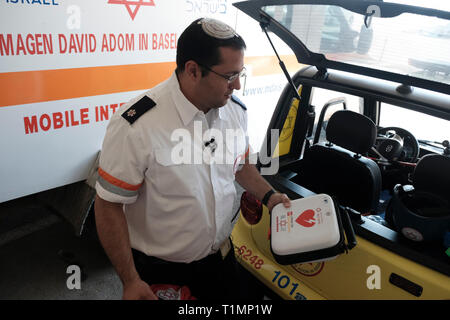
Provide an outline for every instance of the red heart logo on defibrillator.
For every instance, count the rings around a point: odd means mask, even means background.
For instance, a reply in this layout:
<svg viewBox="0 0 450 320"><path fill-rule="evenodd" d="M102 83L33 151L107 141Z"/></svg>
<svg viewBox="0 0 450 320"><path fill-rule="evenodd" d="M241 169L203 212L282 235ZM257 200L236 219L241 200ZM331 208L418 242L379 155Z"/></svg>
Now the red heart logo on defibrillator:
<svg viewBox="0 0 450 320"><path fill-rule="evenodd" d="M309 209L300 214L296 220L295 221L299 224L305 227L313 227L315 224L316 223L314 218L315 212L313 211L315 210Z"/></svg>

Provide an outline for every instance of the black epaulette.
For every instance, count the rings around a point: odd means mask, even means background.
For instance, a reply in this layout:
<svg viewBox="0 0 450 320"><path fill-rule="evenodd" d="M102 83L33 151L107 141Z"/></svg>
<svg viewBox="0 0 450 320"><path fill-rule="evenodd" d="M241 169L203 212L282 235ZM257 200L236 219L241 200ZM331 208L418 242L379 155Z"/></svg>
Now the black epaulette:
<svg viewBox="0 0 450 320"><path fill-rule="evenodd" d="M141 116L146 112L154 107L156 104L154 101L147 96L145 96L135 103L122 114L122 117L127 120L130 124L132 124Z"/></svg>
<svg viewBox="0 0 450 320"><path fill-rule="evenodd" d="M239 105L246 111L247 111L247 109L244 103L238 98L234 95L231 95L231 100Z"/></svg>

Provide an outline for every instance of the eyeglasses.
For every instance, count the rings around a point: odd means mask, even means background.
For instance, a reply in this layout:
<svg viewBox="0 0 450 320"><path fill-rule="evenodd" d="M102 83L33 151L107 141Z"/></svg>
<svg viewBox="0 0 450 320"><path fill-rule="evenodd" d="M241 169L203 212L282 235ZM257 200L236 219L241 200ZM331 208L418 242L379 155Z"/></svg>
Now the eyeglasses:
<svg viewBox="0 0 450 320"><path fill-rule="evenodd" d="M212 72L221 77L225 79L229 84L233 82L238 78L245 78L246 76L246 71L245 67L238 73L236 73L230 76L219 73L206 66L199 63L196 63L200 66L211 72Z"/></svg>

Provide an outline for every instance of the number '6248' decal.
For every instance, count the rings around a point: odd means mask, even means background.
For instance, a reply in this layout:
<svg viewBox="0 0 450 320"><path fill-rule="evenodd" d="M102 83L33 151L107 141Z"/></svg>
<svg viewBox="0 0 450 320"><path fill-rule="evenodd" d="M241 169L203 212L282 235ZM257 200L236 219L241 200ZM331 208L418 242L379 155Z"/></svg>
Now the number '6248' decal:
<svg viewBox="0 0 450 320"><path fill-rule="evenodd" d="M258 269L262 268L261 267L264 263L265 262L256 255L253 255L251 250L245 247L247 246L243 245L238 250L238 254L242 256L242 258L250 262L251 266L252 264L254 268Z"/></svg>

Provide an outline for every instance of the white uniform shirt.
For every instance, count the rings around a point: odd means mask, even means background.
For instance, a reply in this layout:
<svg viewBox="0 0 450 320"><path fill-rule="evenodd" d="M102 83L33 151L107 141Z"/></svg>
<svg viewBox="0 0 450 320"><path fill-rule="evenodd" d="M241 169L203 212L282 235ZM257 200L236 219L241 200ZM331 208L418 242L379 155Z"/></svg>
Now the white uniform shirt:
<svg viewBox="0 0 450 320"><path fill-rule="evenodd" d="M232 208L236 195L234 184L235 172L240 168L239 163L248 149L247 128L247 116L245 110L238 104L229 99L225 106L208 112L211 124L210 129L206 116L185 98L180 89L175 72L169 79L122 106L111 118L103 144L100 160L99 179L95 187L100 198L112 202L123 203L132 247L148 255L175 262L190 262L201 259L217 250L225 239L230 235L234 224ZM122 115L127 113L134 114L133 105L146 95L157 104L131 124ZM237 140L226 139L227 135L234 132L242 133ZM192 148L181 149L190 145L185 134L192 138ZM211 142L212 137L214 142L205 147L205 142ZM210 164L212 158L217 161Z"/></svg>

